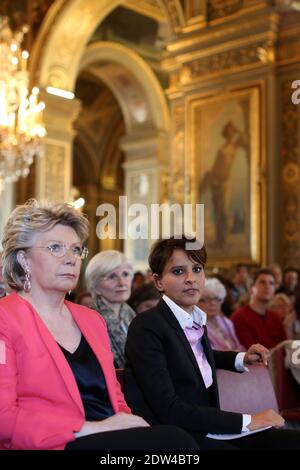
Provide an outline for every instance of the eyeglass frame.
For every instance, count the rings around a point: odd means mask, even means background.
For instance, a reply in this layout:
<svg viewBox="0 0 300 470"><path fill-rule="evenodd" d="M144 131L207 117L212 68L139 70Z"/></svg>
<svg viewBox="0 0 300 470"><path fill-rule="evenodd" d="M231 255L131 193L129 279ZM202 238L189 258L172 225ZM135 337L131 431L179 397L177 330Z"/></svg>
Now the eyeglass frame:
<svg viewBox="0 0 300 470"><path fill-rule="evenodd" d="M50 253L53 256L57 258L61 258L65 256L70 249L72 253L75 258L83 260L84 259L88 257L89 251L87 247L83 246L79 247L81 248L81 253L79 254L74 253L73 249L71 248L75 248L76 243L71 245L70 247L66 247L68 246L63 242L55 241L51 242L54 244L58 244L63 248L63 252L60 254L55 253L53 250L53 246L49 245L41 246L34 246L30 247L30 249L34 248L38 248L47 249Z"/></svg>

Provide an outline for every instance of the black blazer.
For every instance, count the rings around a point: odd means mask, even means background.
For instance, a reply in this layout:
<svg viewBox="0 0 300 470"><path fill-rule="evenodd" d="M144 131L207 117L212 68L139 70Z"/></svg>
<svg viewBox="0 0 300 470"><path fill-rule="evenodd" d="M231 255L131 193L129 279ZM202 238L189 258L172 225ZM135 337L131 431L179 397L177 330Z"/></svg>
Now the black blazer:
<svg viewBox="0 0 300 470"><path fill-rule="evenodd" d="M166 303L162 299L156 307L139 315L130 323L125 351L126 355L125 378L125 393L126 401L134 413L141 416L151 424L170 424L179 426L189 431L203 434L212 433L240 433L242 428L242 414L227 412L219 410L219 401L216 377L216 368L235 370L234 363L237 352L218 352L211 349L207 335L206 326L202 341L203 347L212 369L213 377L213 385L207 390L191 347L177 319Z"/></svg>

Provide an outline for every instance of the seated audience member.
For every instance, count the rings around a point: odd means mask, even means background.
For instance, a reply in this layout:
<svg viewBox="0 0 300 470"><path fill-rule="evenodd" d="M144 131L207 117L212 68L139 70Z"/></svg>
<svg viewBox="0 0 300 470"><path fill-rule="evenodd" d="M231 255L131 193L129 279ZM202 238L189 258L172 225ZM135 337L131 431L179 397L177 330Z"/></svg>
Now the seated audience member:
<svg viewBox="0 0 300 470"><path fill-rule="evenodd" d="M275 292L277 292L282 286L283 275L281 266L278 264L273 264L268 267L273 274L275 279Z"/></svg>
<svg viewBox="0 0 300 470"><path fill-rule="evenodd" d="M85 290L87 291L83 291L78 294L75 299L75 303L91 308L92 306L92 297L89 291Z"/></svg>
<svg viewBox="0 0 300 470"><path fill-rule="evenodd" d="M157 304L161 298L160 294L153 284L145 284L134 291L128 301L128 303L137 314L141 313L157 305Z"/></svg>
<svg viewBox="0 0 300 470"><path fill-rule="evenodd" d="M123 253L115 250L107 250L95 255L88 263L85 274L87 287L91 294L93 299L93 306L101 315L105 319L113 353L115 366L117 368L123 368L125 359L124 354L125 343L129 324L135 316L135 311L125 302L129 299L131 292L131 285L133 274L133 269L129 261Z"/></svg>
<svg viewBox="0 0 300 470"><path fill-rule="evenodd" d="M146 276L140 271L138 271L133 274L133 275L131 287L132 292L133 292L140 287L142 287L146 282Z"/></svg>
<svg viewBox="0 0 300 470"><path fill-rule="evenodd" d="M205 280L205 284L198 305L207 315L207 330L208 336L212 349L223 351L229 350L238 351L245 351L245 348L240 343L236 335L232 321L224 315L221 309L226 294L226 290L222 283L216 278L209 278Z"/></svg>
<svg viewBox="0 0 300 470"><path fill-rule="evenodd" d="M196 443L182 430L170 427L150 428L142 418L132 415L125 401L116 377L105 322L94 310L65 301L65 294L77 285L82 259L88 254L83 245L88 235L88 223L85 217L68 204L54 203L40 205L32 200L13 211L4 229L3 242L4 279L14 292L0 300L0 448L14 450L42 449L91 450L174 449L197 448Z"/></svg>
<svg viewBox="0 0 300 470"><path fill-rule="evenodd" d="M230 317L232 313L236 310L236 306L239 299L240 295L238 291L230 280L223 276L219 274L215 276L224 286L226 290L226 296L222 304L222 310L224 314L226 317Z"/></svg>
<svg viewBox="0 0 300 470"><path fill-rule="evenodd" d="M272 272L267 269L261 269L256 274L254 278L254 283L251 289L251 299L250 304L239 308L231 317L235 327L236 333L241 343L247 348L254 343L260 343L266 347L271 348L282 341L286 339L285 331L282 323L277 314L267 307L274 294L275 290L275 280Z"/></svg>
<svg viewBox="0 0 300 470"><path fill-rule="evenodd" d="M297 289L294 308L291 313L287 316L286 317L284 321L284 326L287 334L287 338L289 339L296 340L300 340L300 291L298 290Z"/></svg>
<svg viewBox="0 0 300 470"><path fill-rule="evenodd" d="M232 281L236 290L238 291L240 296L241 296L248 293L250 284L250 278L247 266L242 264L238 264L235 269L235 273L233 278Z"/></svg>
<svg viewBox="0 0 300 470"><path fill-rule="evenodd" d="M282 293L278 293L273 297L269 303L268 307L278 315L282 322L284 322L285 318L289 315L290 315L293 309L292 308L292 304L290 299L287 295Z"/></svg>
<svg viewBox="0 0 300 470"><path fill-rule="evenodd" d="M277 293L283 293L287 295L290 299L293 305L294 305L295 298L296 292L298 285L298 272L296 269L292 268L288 268L284 270L283 277L283 282L282 286L278 289L277 288Z"/></svg>
<svg viewBox="0 0 300 470"><path fill-rule="evenodd" d="M246 353L213 351L208 340L206 326L206 314L197 306L205 283L204 268L206 261L206 249L198 244L193 250L187 250L186 242L192 243L187 238L177 239L172 238L157 241L150 252L149 263L152 270L156 286L163 296L158 305L135 318L129 327L126 348L125 390L128 401L133 410L153 424L176 424L188 431L197 439L200 449L300 449L300 434L296 431L270 429L234 440L225 441L211 439L206 433L241 433L248 430L255 430L266 426L281 427L284 423L283 418L274 411L268 410L252 415L245 415L220 410L216 377L216 368L244 371L246 364L266 363L269 353L267 349L258 344L252 345Z"/></svg>

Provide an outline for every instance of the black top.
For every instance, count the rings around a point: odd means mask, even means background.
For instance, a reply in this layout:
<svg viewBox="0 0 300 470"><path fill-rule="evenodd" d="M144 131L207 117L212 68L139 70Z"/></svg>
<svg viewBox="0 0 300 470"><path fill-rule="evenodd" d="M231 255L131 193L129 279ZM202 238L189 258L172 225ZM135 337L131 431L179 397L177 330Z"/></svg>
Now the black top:
<svg viewBox="0 0 300 470"><path fill-rule="evenodd" d="M87 421L96 421L105 419L114 414L109 398L105 380L102 369L94 353L83 335L81 335L81 340L79 345L75 352L71 353L59 345L74 374L84 407L85 415Z"/></svg>

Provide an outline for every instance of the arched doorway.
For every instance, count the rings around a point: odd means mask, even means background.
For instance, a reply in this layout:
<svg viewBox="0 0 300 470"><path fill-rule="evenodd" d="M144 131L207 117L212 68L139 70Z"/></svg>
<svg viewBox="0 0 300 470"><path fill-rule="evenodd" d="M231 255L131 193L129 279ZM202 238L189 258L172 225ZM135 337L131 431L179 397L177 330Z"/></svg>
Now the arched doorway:
<svg viewBox="0 0 300 470"><path fill-rule="evenodd" d="M105 85L114 96L122 112L125 133L120 142L120 147L124 155L124 170L125 192L129 197L128 203L141 202L148 204L154 201L159 203L161 189L158 182L165 165L169 158L170 121L168 108L163 90L157 78L145 60L124 45L104 41L87 45L96 27L108 13L123 2L100 2L73 0L62 7L58 1L53 4L48 13L33 52L32 71L43 91L50 85L69 91L74 91L78 83L86 74ZM37 189L37 196L68 200L73 181L72 168L72 150L74 135L73 123L80 112L80 103L77 99L70 101L44 93L46 104L46 123L47 129L46 158L37 164L37 178L40 183ZM160 16L165 18L165 25L171 31L176 21L180 21L180 13L177 20L173 10L172 18L168 14L170 2L157 1L157 5L161 7ZM145 194L133 189L139 187L138 179L143 171L147 173L149 193L147 200L143 198ZM84 141L79 139L78 145L83 155L89 155ZM135 259L132 245L125 242L125 252ZM110 172L112 159L107 164L103 160L101 170ZM101 199L98 194L94 199L94 204ZM109 174L105 176L107 182L111 181Z"/></svg>

